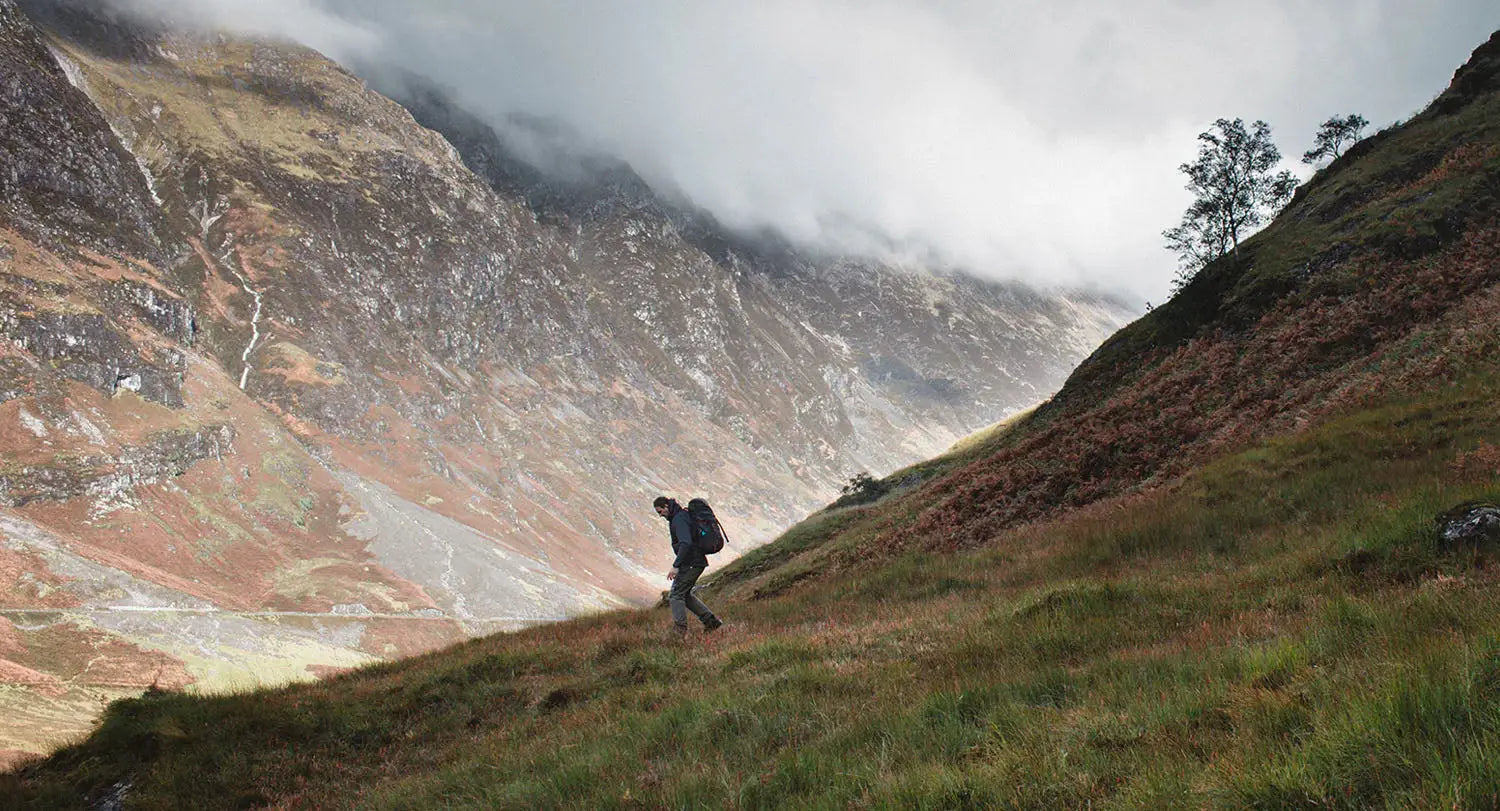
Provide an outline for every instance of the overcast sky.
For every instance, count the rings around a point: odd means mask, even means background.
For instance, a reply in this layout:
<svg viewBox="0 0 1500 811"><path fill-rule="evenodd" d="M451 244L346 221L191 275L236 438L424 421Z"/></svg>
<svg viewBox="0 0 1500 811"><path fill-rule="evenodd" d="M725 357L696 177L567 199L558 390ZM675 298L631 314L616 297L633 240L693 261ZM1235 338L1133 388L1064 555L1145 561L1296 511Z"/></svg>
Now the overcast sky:
<svg viewBox="0 0 1500 811"><path fill-rule="evenodd" d="M451 89L465 106L499 123L514 111L554 117L574 127L587 142L625 159L653 184L676 190L735 228L771 227L796 240L852 249L866 245L869 233L932 250L977 274L1048 284L1093 284L1159 302L1177 266L1159 233L1177 222L1189 199L1177 166L1196 155L1195 135L1220 117L1267 120L1290 167L1297 170L1319 122L1334 114L1362 113L1376 129L1415 113L1445 87L1454 69L1500 24L1500 5L1493 0L1191 1L753 0L517 1L467 0L109 0L190 23L297 40L350 65L390 65L426 75Z"/></svg>

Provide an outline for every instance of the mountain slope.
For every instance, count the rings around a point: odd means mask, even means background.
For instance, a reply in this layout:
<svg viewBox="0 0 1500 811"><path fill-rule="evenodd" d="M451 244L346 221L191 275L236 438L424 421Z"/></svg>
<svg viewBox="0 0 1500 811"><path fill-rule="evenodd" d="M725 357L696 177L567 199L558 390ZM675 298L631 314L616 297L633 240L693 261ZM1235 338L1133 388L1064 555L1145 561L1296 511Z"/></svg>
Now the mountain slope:
<svg viewBox="0 0 1500 811"><path fill-rule="evenodd" d="M893 497L900 519L859 522L847 539L802 554L796 568L810 573L867 564L908 550L980 546L1021 523L1170 482L1207 459L1260 438L1293 432L1326 415L1387 397L1439 385L1500 350L1495 331L1500 271L1500 93L1494 64L1500 57L1500 40L1492 38L1456 73L1451 87L1411 122L1366 139L1307 183L1276 221L1242 245L1238 263L1229 255L1209 265L1179 295L1117 333L1081 364L1054 398L960 462L938 466L942 477ZM741 576L731 571L720 582L726 586Z"/></svg>
<svg viewBox="0 0 1500 811"><path fill-rule="evenodd" d="M945 457L897 474L912 488L865 506L826 512L731 567L710 599L732 625L703 640L667 642L661 612L621 612L482 640L287 690L205 699L164 691L113 706L95 737L6 778L17 803L333 807L757 807L1493 807L1500 799L1499 588L1492 573L1500 542L1500 366L1494 187L1497 36L1480 49L1433 108L1333 165L1251 246L1254 263L1215 266L1177 301L1115 337L1047 407ZM1047 466L1077 433L1107 429L1139 440L1094 455L1095 488L1053 492ZM1163 426L1155 407L1105 422L1134 398L1177 386L1197 393ZM982 478L1002 464L1019 478L1004 492ZM942 545L904 546L915 527L937 532ZM1265 425L1225 419L1235 403ZM1286 401L1259 396L1293 383ZM1293 272L1312 256L1341 257ZM1041 436L1056 444L1018 455ZM935 546L985 548L936 555Z"/></svg>
<svg viewBox="0 0 1500 811"><path fill-rule="evenodd" d="M0 634L0 709L21 720L0 730L0 749L40 750L88 727L103 700L157 686L207 688L297 679L453 642L470 635L654 599L666 557L649 499L661 492L710 494L735 520L735 542L746 549L828 497L852 471L888 469L923 456L1055 387L1070 366L1124 317L1120 305L1095 295L1053 296L921 268L786 254L776 267L701 248L730 238L699 222L690 241L644 188L628 201L580 197L589 216L564 215L471 170L454 146L351 73L316 53L284 44L182 34L112 17L83 1L0 0L4 166L0 168L0 358Z"/></svg>

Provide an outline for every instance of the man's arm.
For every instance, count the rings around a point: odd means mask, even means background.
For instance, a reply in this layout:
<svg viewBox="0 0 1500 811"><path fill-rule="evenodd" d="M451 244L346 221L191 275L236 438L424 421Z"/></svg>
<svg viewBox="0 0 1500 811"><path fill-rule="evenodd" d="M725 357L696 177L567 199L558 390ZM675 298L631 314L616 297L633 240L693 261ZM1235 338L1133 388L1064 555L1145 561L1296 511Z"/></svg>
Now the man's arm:
<svg viewBox="0 0 1500 811"><path fill-rule="evenodd" d="M673 565L674 572L684 566L693 549L690 525L686 512L679 512L670 522L674 550L676 554Z"/></svg>

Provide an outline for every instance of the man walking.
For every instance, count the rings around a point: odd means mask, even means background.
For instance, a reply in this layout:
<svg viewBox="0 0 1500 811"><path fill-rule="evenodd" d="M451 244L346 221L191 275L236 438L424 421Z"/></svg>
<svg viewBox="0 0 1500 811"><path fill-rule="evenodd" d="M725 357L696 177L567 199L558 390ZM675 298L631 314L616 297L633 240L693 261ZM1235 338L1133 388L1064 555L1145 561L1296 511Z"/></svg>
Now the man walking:
<svg viewBox="0 0 1500 811"><path fill-rule="evenodd" d="M672 583L669 596L669 604L675 631L684 636L688 630L687 611L691 610L703 624L705 631L713 631L724 624L692 591L707 566L707 559L703 551L697 548L693 542L689 513L674 499L661 496L654 499L654 507L657 513L669 522L671 543L675 556L673 565L667 576Z"/></svg>

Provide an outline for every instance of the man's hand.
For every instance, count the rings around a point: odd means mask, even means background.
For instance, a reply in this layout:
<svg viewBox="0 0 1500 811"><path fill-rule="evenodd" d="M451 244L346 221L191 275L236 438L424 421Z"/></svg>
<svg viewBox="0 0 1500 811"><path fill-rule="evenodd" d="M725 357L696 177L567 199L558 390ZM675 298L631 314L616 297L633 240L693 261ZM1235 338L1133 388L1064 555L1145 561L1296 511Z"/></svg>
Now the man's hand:
<svg viewBox="0 0 1500 811"><path fill-rule="evenodd" d="M672 567L667 575L667 580L674 580L678 574L678 570L676 567Z"/></svg>

